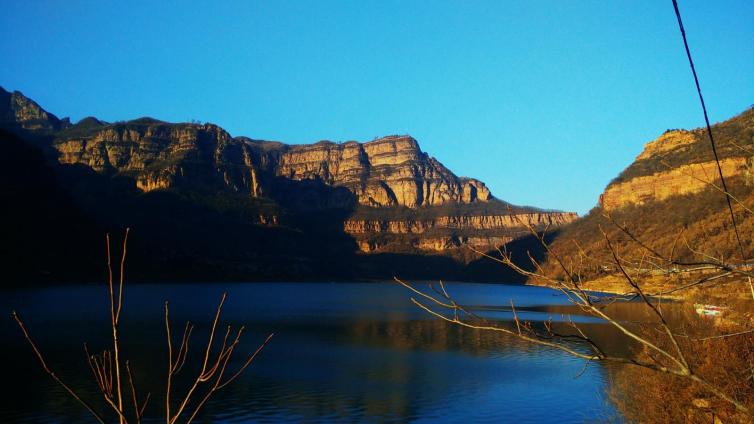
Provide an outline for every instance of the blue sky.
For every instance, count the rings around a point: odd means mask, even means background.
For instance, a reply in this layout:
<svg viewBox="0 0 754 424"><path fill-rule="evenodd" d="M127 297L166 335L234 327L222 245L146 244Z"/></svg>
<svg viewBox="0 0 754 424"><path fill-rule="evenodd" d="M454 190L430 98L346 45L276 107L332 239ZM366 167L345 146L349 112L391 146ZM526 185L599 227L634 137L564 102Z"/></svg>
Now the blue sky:
<svg viewBox="0 0 754 424"><path fill-rule="evenodd" d="M587 212L607 183L632 161L646 143L667 129L701 127L703 121L670 0L630 1L292 1L148 2L4 1L0 20L0 85L9 90L20 90L52 112L76 120L91 115L110 121L150 116L169 121L199 120L218 123L232 134L295 143L307 143L323 139L363 141L390 134L412 134L424 149L458 174L485 180L495 195L512 203ZM754 1L679 0L712 121L724 120L754 104Z"/></svg>

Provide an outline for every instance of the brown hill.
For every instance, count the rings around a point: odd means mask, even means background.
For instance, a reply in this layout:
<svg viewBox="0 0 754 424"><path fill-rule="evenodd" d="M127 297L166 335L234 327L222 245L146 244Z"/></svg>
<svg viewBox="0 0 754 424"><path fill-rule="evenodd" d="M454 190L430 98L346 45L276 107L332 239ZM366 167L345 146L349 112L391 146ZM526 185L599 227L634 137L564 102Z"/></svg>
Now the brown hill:
<svg viewBox="0 0 754 424"><path fill-rule="evenodd" d="M685 261L706 260L712 258L740 264L741 259L724 195L718 188L720 184L706 129L690 130L669 130L655 140L648 143L634 162L609 184L600 198L600 204L587 215L562 229L551 246L554 253L563 258L569 272L580 272L583 278L593 280L613 274L617 271L601 230L605 231L626 266L637 273L660 274L659 267L666 265L619 227L623 227L639 241L663 256ZM754 109L750 109L737 116L713 126L713 132L721 159L721 164L730 192L735 198L733 205L746 257L754 256L752 237L754 233L754 215L745 209L754 205L754 184L752 162L754 158ZM551 256L544 265L545 272L562 277L565 273ZM593 289L607 288L592 284Z"/></svg>

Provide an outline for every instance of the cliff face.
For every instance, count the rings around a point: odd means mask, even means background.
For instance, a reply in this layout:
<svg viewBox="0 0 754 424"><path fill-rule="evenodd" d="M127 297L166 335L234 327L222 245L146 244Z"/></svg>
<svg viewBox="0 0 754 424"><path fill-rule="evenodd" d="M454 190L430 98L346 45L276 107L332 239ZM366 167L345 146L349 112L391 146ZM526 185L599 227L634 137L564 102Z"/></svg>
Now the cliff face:
<svg viewBox="0 0 754 424"><path fill-rule="evenodd" d="M391 248L397 235L415 248L422 250L443 251L468 245L478 250L493 249L503 245L518 237L528 233L527 225L540 229L545 227L556 228L577 220L577 214L569 212L534 212L530 213L513 213L506 215L481 215L471 216L467 215L439 216L435 218L394 220L366 219L347 219L344 224L344 231L356 239L362 252L374 252Z"/></svg>
<svg viewBox="0 0 754 424"><path fill-rule="evenodd" d="M669 130L656 139L646 144L642 152L605 190L601 197L601 206L562 230L551 245L551 250L556 253L567 268L580 269L579 275L586 279L603 278L617 271L613 255L605 245L606 234L624 264L644 264L647 256L666 255L682 262L708 261L710 256L736 262L741 259L741 249L747 258L754 256L754 247L750 241L754 228L754 216L743 211L754 203L754 109L750 109L712 127L721 167L726 182L742 243L740 247L732 230L730 213L725 197L721 191L718 171L711 148L706 128L690 130ZM560 262L550 259L543 267L549 275L563 275ZM662 281L683 281L684 276L662 276ZM613 290L615 286L607 286L588 288ZM633 237L628 237L621 228L626 229ZM651 247L651 255L643 246ZM621 278L612 281L621 281L627 287L625 281ZM644 282L643 274L636 280Z"/></svg>
<svg viewBox="0 0 754 424"><path fill-rule="evenodd" d="M677 196L698 193L708 188L713 184L719 184L717 164L713 161L679 166L666 172L659 172L652 175L635 177L626 182L614 184L608 187L602 195L601 204L607 210L614 210L630 204L640 205L650 201L661 201ZM752 173L752 157L742 158L729 158L719 161L725 179Z"/></svg>
<svg viewBox="0 0 754 424"><path fill-rule="evenodd" d="M525 229L527 225L537 227L550 226L555 227L567 224L577 218L577 214L570 212L536 212L534 213L516 213L508 215L466 216L441 216L435 219L413 220L354 220L350 219L345 222L344 229L349 233L354 234L377 233L406 234L421 234L436 229L463 229L486 230L509 229Z"/></svg>
<svg viewBox="0 0 754 424"><path fill-rule="evenodd" d="M240 157L230 157L228 149L233 140L227 132L214 125L169 124L149 119L141 119L125 124L113 124L95 123L80 131L79 124L58 134L53 145L59 155L58 159L61 164L83 164L99 172L124 175L134 178L139 189L146 191L173 187L181 183L195 184L213 181L220 182L235 190L249 189L249 169L243 169L240 175L232 175L231 171L239 165L248 167Z"/></svg>
<svg viewBox="0 0 754 424"><path fill-rule="evenodd" d="M408 136L389 136L365 143L350 142L339 144L324 142L306 146L291 146L280 154L275 174L296 180L319 179L330 185L347 187L356 197L359 204L371 206L403 206L411 208L439 205L450 202L467 203L490 200L492 196L484 184L477 180L457 177L438 161L421 151L416 140Z"/></svg>
<svg viewBox="0 0 754 424"><path fill-rule="evenodd" d="M44 110L35 102L17 91L9 92L0 87L0 124L15 126L28 130L35 131L48 131L59 130L69 125L68 119L60 120L54 115Z"/></svg>
<svg viewBox="0 0 754 424"><path fill-rule="evenodd" d="M411 208L439 205L450 202L472 203L489 201L492 197L485 185L477 180L457 177L439 162L422 151L415 139L407 136L392 136L365 143L349 142L341 144L325 141L310 145L290 145L233 137L215 125L168 124L146 118L124 124L102 125L91 129L81 136L74 131L61 133L55 143L61 163L87 165L100 172L106 171L126 174L135 178L140 189L147 191L172 187L182 181L190 184L195 179L207 180L211 175L221 185L256 197L271 190L270 183L276 177L297 181L314 180L329 186L347 188L359 204L371 206L403 206Z"/></svg>
<svg viewBox="0 0 754 424"><path fill-rule="evenodd" d="M701 128L694 130L669 130L655 140L647 143L634 162L613 182L606 188L600 200L601 205L607 210L613 210L630 205L641 205L650 201L662 201L677 196L699 193L715 184L719 184L717 165L714 161L706 130ZM725 178L741 177L749 183L754 175L754 151L750 147L754 137L754 109L750 109L735 117L713 126L713 133L721 160L720 164Z"/></svg>
<svg viewBox="0 0 754 424"><path fill-rule="evenodd" d="M254 198L275 197L283 199L296 198L295 205L302 207L349 207L354 204L374 208L393 208L424 209L451 204L466 205L497 202L497 213L457 214L444 211L430 212L428 219L392 218L382 216L375 219L346 219L342 230L354 237L363 252L381 251L387 246L393 250L397 245L427 251L442 251L470 244L478 248L494 248L524 233L523 221L538 228L563 225L575 219L575 214L543 212L518 214L516 218L510 216L482 182L470 178L458 177L439 162L421 150L416 140L408 136L391 136L364 143L353 142L339 143L324 141L309 145L289 145L240 137L234 138L221 128L211 124L170 124L146 118L125 123L109 124L90 119L58 134L53 144L61 164L84 164L98 172L129 176L135 180L136 187L145 192L176 187L188 187L192 189L227 189ZM312 196L306 188L294 187L285 182L298 182L330 187L347 191ZM408 237L377 241L385 235L407 235ZM266 216L258 222L278 222L277 217ZM486 231L471 237L471 232Z"/></svg>
<svg viewBox="0 0 754 424"><path fill-rule="evenodd" d="M449 277L479 258L463 247L489 251L528 234L524 224L538 228L559 227L577 218L575 214L516 207L496 199L482 181L458 176L421 149L417 141L408 135L383 137L364 143L323 141L303 146L233 136L214 124L169 123L150 118L110 123L89 116L74 125L53 115L25 96L0 89L0 126L30 140L43 151L46 159L64 181L64 188L84 215L94 217L106 227L137 226L151 233L143 247L147 265L164 256L166 263L199 264L209 275L227 267L235 279L252 278L290 277L307 279L314 275L346 275L359 278L393 275L392 267L401 265L409 274L421 269L424 277ZM154 269L165 269L157 261Z"/></svg>

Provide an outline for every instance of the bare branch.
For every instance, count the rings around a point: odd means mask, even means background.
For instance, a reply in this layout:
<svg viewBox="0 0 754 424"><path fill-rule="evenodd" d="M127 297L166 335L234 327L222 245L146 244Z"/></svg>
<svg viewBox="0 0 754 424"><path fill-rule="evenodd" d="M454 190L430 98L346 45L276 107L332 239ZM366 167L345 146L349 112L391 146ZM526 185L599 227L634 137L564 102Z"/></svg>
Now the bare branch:
<svg viewBox="0 0 754 424"><path fill-rule="evenodd" d="M12 315L22 332L25 338L32 348L44 371L56 382L62 387L100 423L104 424L103 418L95 412L93 408L86 402L65 383L49 368L45 359L28 332L21 317L13 310Z"/></svg>

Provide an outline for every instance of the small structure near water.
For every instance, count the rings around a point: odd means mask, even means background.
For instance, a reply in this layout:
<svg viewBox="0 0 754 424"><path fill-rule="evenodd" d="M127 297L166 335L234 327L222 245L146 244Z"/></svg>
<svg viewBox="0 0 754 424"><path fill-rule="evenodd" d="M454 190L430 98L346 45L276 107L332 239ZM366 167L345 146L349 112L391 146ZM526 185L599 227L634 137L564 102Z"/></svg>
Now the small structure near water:
<svg viewBox="0 0 754 424"><path fill-rule="evenodd" d="M702 304L694 304L694 307L697 314L703 317L718 317L722 315L723 311L727 308L714 305Z"/></svg>

